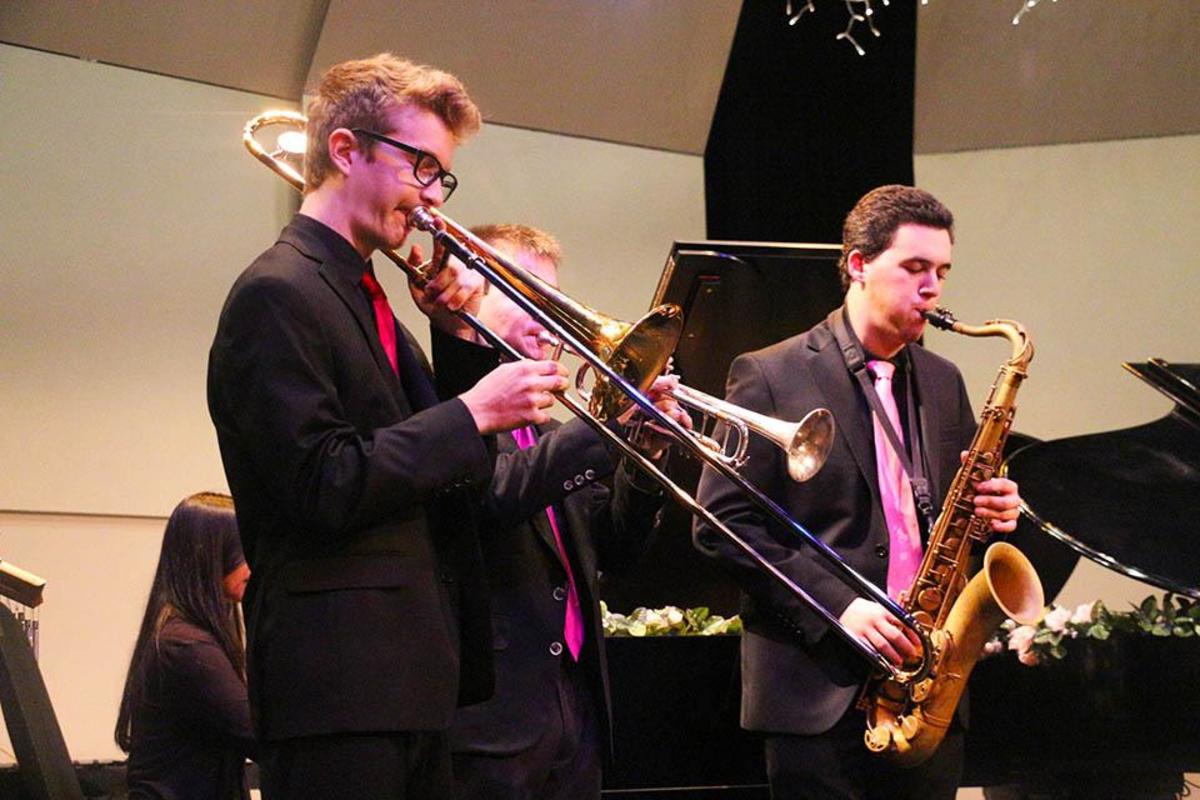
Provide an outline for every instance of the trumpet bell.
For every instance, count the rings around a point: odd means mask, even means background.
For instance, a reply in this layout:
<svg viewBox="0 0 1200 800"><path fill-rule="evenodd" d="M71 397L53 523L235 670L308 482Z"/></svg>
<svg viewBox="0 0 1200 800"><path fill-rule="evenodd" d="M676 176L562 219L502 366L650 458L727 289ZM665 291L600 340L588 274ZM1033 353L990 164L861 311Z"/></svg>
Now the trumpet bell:
<svg viewBox="0 0 1200 800"><path fill-rule="evenodd" d="M683 322L681 310L677 305L663 305L654 309L632 324L614 323L622 328L618 331L611 330L615 325L605 325L600 333L592 338L592 346L613 370L644 394L657 377L663 373L681 335ZM603 420L615 418L626 411L633 403L628 396L605 377L598 375L590 393L589 412Z"/></svg>
<svg viewBox="0 0 1200 800"><path fill-rule="evenodd" d="M804 482L816 475L826 462L836 436L836 427L833 414L826 408L818 408L808 413L796 427L796 431L786 449L787 461L787 469L790 477L797 482Z"/></svg>

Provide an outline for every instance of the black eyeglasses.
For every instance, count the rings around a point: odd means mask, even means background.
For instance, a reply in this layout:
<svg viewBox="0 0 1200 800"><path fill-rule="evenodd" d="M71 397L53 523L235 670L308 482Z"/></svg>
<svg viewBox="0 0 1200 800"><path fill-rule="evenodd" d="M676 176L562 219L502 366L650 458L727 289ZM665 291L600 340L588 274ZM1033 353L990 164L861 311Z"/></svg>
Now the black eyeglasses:
<svg viewBox="0 0 1200 800"><path fill-rule="evenodd" d="M351 130L352 133L370 138L401 150L414 156L412 168L414 177L421 186L427 187L436 181L440 182L443 192L443 199L448 200L458 186L458 180L454 174L444 169L437 157L432 154L372 131L357 128Z"/></svg>

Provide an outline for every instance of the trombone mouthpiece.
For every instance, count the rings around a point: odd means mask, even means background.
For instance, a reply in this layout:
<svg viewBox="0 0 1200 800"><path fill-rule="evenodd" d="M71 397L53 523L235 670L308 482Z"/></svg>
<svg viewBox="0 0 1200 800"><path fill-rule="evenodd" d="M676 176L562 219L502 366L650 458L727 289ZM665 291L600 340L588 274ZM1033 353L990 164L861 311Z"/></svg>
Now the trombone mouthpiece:
<svg viewBox="0 0 1200 800"><path fill-rule="evenodd" d="M434 215L425 206L417 206L408 213L407 220L409 227L417 229L426 232L432 232L436 230L436 224Z"/></svg>
<svg viewBox="0 0 1200 800"><path fill-rule="evenodd" d="M942 307L937 307L936 309L922 312L927 321L936 327L943 330L953 330L953 327L958 321L950 311Z"/></svg>

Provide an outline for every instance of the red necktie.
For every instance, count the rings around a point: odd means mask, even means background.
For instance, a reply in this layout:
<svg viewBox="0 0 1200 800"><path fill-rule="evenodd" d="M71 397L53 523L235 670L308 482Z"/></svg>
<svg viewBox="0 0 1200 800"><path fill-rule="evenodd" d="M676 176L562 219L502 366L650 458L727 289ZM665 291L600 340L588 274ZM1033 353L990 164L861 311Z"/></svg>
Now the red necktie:
<svg viewBox="0 0 1200 800"><path fill-rule="evenodd" d="M363 273L361 281L371 298L377 329L383 348L394 371L398 374L397 345L395 321L383 289L372 272L368 270Z"/></svg>
<svg viewBox="0 0 1200 800"><path fill-rule="evenodd" d="M872 414L879 486L884 515L889 533L889 556L887 578L888 595L895 598L909 589L919 569L922 558L922 547L911 484L903 469L900 459L891 447L878 415ZM875 376L874 388L892 426L901 442L905 442L903 431L900 425L898 408L892 391L892 378L895 366L887 361L872 360L867 364Z"/></svg>
<svg viewBox="0 0 1200 800"><path fill-rule="evenodd" d="M566 571L568 588L566 599L566 609L563 633L568 649L577 662L583 645L584 631L581 609L573 576L554 511L552 506L545 509L555 538L558 554ZM536 440L536 434L532 426L511 431L514 439L522 450L532 446Z"/></svg>

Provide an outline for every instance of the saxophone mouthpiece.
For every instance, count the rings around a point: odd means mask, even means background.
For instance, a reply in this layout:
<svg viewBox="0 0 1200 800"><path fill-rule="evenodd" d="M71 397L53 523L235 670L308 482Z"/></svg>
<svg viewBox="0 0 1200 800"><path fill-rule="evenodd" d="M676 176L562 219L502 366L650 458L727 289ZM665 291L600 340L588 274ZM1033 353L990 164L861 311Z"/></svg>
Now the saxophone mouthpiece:
<svg viewBox="0 0 1200 800"><path fill-rule="evenodd" d="M926 320L936 327L943 330L952 330L957 321L953 314L948 310L940 306L932 310L923 311L922 313Z"/></svg>

